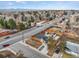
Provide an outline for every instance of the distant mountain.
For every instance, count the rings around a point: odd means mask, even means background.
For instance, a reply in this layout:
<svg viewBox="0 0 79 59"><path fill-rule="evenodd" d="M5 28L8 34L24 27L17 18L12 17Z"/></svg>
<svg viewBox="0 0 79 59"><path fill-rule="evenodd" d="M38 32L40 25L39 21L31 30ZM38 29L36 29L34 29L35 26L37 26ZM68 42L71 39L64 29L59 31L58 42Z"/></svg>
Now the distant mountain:
<svg viewBox="0 0 79 59"><path fill-rule="evenodd" d="M0 9L0 12L13 12L24 11L34 11L38 10L38 11L42 9ZM73 10L75 11L79 11L79 10ZM69 11L68 9L67 11Z"/></svg>
<svg viewBox="0 0 79 59"><path fill-rule="evenodd" d="M0 12L9 12L20 11L36 11L38 9L0 9Z"/></svg>
<svg viewBox="0 0 79 59"><path fill-rule="evenodd" d="M7 12L18 11L29 11L26 9L0 9L0 12Z"/></svg>

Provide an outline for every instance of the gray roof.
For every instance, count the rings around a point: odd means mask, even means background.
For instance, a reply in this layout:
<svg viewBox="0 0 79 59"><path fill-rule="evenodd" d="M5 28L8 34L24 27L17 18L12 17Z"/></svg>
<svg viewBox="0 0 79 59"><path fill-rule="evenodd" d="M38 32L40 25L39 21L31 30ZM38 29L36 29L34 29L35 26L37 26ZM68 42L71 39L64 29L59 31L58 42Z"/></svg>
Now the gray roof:
<svg viewBox="0 0 79 59"><path fill-rule="evenodd" d="M47 55L43 55L43 54L35 50L28 46L26 46L23 44L19 42L16 43L11 46L9 46L9 48L16 52L21 51L23 52L21 53L23 53L25 57L32 58L48 58L48 56Z"/></svg>

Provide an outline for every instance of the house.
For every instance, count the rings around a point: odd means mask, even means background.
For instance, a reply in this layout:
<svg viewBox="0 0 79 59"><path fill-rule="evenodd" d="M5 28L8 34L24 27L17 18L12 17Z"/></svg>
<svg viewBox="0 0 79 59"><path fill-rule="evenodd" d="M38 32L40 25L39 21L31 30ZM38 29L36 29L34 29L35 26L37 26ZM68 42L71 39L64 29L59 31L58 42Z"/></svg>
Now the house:
<svg viewBox="0 0 79 59"><path fill-rule="evenodd" d="M37 49L38 50L42 53L46 55L47 55L48 51L48 47L47 43L43 40L43 38L40 39L36 37L32 37L31 39L26 40L26 44L27 44Z"/></svg>

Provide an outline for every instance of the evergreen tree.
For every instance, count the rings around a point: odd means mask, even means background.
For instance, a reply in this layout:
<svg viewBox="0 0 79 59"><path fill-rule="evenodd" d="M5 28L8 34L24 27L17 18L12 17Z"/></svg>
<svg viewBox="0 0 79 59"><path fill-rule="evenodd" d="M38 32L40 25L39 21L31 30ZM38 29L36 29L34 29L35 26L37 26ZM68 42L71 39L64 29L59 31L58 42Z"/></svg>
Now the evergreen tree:
<svg viewBox="0 0 79 59"><path fill-rule="evenodd" d="M23 23L19 23L19 25L18 26L20 31L26 29L24 24Z"/></svg>
<svg viewBox="0 0 79 59"><path fill-rule="evenodd" d="M0 19L0 24L3 29L5 25L4 23L4 19Z"/></svg>
<svg viewBox="0 0 79 59"><path fill-rule="evenodd" d="M9 19L8 24L9 28L11 29L15 29L16 28L16 24L14 20L13 19Z"/></svg>

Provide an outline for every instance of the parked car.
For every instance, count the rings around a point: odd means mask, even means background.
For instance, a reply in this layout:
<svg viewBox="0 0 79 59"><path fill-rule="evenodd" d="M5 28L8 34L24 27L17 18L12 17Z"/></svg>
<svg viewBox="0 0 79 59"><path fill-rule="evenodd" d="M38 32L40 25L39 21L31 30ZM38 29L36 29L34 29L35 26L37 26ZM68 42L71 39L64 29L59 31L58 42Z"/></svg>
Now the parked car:
<svg viewBox="0 0 79 59"><path fill-rule="evenodd" d="M7 44L3 45L3 47L7 47L11 45L10 44Z"/></svg>
<svg viewBox="0 0 79 59"><path fill-rule="evenodd" d="M57 55L60 51L60 48L58 48L60 47L56 48L55 53L57 53Z"/></svg>
<svg viewBox="0 0 79 59"><path fill-rule="evenodd" d="M7 39L11 37L9 36L8 36L3 39Z"/></svg>

